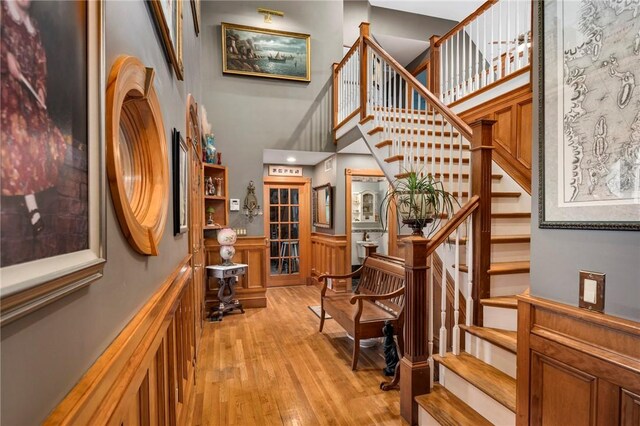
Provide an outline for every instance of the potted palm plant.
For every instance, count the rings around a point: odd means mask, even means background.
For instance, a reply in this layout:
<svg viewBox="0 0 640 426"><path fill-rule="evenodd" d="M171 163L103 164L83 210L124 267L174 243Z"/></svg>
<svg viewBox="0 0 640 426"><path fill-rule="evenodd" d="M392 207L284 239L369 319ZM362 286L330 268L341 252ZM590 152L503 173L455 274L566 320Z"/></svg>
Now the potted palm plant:
<svg viewBox="0 0 640 426"><path fill-rule="evenodd" d="M398 219L413 230L413 235L424 236L423 229L430 224L427 236L431 234L437 227L439 220L442 216L452 216L454 209L454 204L458 204L456 198L450 193L445 190L442 182L436 179L430 174L425 175L410 171L392 182L392 187L383 198L380 208L382 213L387 212L392 202L396 210Z"/></svg>

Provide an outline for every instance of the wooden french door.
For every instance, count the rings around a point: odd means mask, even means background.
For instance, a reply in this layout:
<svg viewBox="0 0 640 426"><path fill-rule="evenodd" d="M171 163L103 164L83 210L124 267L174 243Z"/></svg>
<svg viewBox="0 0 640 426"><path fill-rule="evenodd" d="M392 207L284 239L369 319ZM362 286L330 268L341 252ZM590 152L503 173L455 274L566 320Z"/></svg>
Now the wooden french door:
<svg viewBox="0 0 640 426"><path fill-rule="evenodd" d="M310 178L276 177L264 177L265 229L268 245L268 254L266 258L268 275L267 287L308 284L310 265L310 239L311 235L310 220Z"/></svg>

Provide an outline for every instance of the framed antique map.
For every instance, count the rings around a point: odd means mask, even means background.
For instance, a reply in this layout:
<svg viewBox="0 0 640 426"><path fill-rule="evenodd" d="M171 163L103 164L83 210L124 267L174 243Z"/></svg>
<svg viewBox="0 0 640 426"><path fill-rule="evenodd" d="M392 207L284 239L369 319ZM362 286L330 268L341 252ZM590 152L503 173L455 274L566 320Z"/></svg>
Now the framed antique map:
<svg viewBox="0 0 640 426"><path fill-rule="evenodd" d="M575 1L552 1L538 2L540 33L538 44L540 75L540 227L640 230L640 88L636 87L640 80L640 4L631 2L607 2L591 0Z"/></svg>

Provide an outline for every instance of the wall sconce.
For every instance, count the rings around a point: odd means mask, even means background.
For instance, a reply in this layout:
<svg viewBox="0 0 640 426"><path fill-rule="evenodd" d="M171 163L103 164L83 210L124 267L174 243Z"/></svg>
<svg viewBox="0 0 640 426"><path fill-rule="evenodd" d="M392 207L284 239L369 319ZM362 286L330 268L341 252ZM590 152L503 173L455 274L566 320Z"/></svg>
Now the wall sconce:
<svg viewBox="0 0 640 426"><path fill-rule="evenodd" d="M254 182L251 180L247 188L247 194L244 200L243 211L249 222L252 222L254 217L263 215L263 212L261 208L258 204L257 199L255 195L255 189Z"/></svg>
<svg viewBox="0 0 640 426"><path fill-rule="evenodd" d="M272 23L272 18L271 20L272 15L283 17L284 17L284 13L280 11L261 8L256 9L260 14L264 14L264 22L267 23Z"/></svg>

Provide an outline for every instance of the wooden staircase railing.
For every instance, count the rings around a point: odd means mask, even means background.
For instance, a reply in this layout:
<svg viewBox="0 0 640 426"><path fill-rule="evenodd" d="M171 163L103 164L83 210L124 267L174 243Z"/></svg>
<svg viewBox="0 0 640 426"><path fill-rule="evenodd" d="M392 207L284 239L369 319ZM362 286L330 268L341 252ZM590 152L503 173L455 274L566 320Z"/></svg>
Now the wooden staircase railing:
<svg viewBox="0 0 640 426"><path fill-rule="evenodd" d="M491 148L493 120L480 120L469 126L446 106L436 95L427 89L370 37L368 23L360 25L360 36L342 61L334 66L334 121L336 130L351 120L360 112L360 124L369 126L368 136L378 137L377 150L388 149L388 157L384 158L385 163L399 163L396 178L409 171L432 175L441 179L449 192L456 194L459 207L453 216L446 221L432 238L412 237L405 241L406 299L405 352L400 366L401 414L411 424L417 424L417 411L416 396L428 392L432 381L433 322L431 315L434 311L432 267L430 269L431 256L437 249L443 260L443 278L448 267L455 279L454 324L451 340L454 344L454 353L459 352L459 300L460 291L465 295L467 324L481 325L483 320L478 298L489 293L489 281L491 225ZM460 270L460 239L466 234L468 238L466 260L469 270L466 286L462 284ZM447 330L442 326L440 333L440 347L446 348ZM442 292L444 301L440 312L442 325L446 314L446 292ZM454 238L453 248L446 257L445 242ZM353 88L356 81L359 85L359 91Z"/></svg>
<svg viewBox="0 0 640 426"><path fill-rule="evenodd" d="M532 35L531 30L532 2L517 0L489 0L441 37L433 36L430 40L431 51L430 58L432 73L429 87L445 104L450 105L474 93L530 70Z"/></svg>

